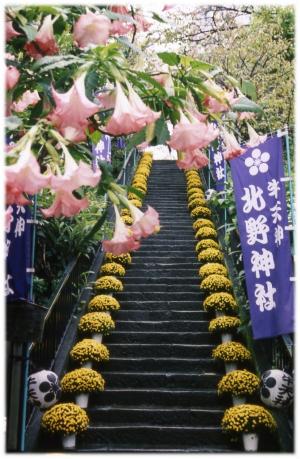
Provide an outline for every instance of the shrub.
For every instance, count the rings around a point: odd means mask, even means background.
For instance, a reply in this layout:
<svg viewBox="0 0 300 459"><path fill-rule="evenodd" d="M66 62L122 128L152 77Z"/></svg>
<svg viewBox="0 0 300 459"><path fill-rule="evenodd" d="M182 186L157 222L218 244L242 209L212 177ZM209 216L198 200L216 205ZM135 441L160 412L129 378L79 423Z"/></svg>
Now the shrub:
<svg viewBox="0 0 300 459"><path fill-rule="evenodd" d="M203 279L200 285L200 289L203 290L207 293L212 294L210 293L223 292L231 292L232 290L232 284L230 280L226 277L222 275L217 274L213 274Z"/></svg>
<svg viewBox="0 0 300 459"><path fill-rule="evenodd" d="M228 275L228 273L227 269L223 264L219 263L207 263L205 264L199 268L199 274L201 278L204 278L212 274L218 274L226 276ZM204 242L205 240L201 241L199 242Z"/></svg>
<svg viewBox="0 0 300 459"><path fill-rule="evenodd" d="M89 419L85 411L77 405L73 403L59 403L54 406L45 412L42 418L41 424L43 428L47 430L52 433L61 433L66 435L68 434L84 432L87 428L89 423Z"/></svg>
<svg viewBox="0 0 300 459"><path fill-rule="evenodd" d="M69 372L65 374L61 381L61 385L63 392L68 393L90 393L103 391L104 389L105 382L101 375L97 371L87 368L81 368Z"/></svg>
<svg viewBox="0 0 300 459"><path fill-rule="evenodd" d="M102 276L95 281L94 286L94 290L97 291L110 292L114 292L123 291L123 286L122 282L115 277L113 276Z"/></svg>
<svg viewBox="0 0 300 459"><path fill-rule="evenodd" d="M200 240L203 239L212 239L216 240L218 239L218 235L216 230L215 229L210 227L204 226L205 227L200 227L197 232L195 237Z"/></svg>
<svg viewBox="0 0 300 459"><path fill-rule="evenodd" d="M209 331L212 332L218 332L223 333L221 332L229 333L237 329L241 324L241 322L239 318L230 316L222 316L214 319L210 321L209 326Z"/></svg>
<svg viewBox="0 0 300 459"><path fill-rule="evenodd" d="M210 295L204 300L203 305L204 309L207 311L217 311L225 313L231 313L237 311L238 307L238 306L232 294L231 294L224 292L220 292L218 293L214 293Z"/></svg>
<svg viewBox="0 0 300 459"><path fill-rule="evenodd" d="M218 384L218 394L228 393L233 395L237 397L247 395L251 395L258 391L260 384L260 379L253 373L246 370L235 370L222 377Z"/></svg>
<svg viewBox="0 0 300 459"><path fill-rule="evenodd" d="M193 227L194 231L198 231L200 228L205 227L215 228L215 227L214 223L210 220L209 219L199 218L193 223ZM197 235L196 236L197 238Z"/></svg>
<svg viewBox="0 0 300 459"><path fill-rule="evenodd" d="M115 324L109 314L102 312L91 312L82 316L79 322L78 327L79 331L85 333L101 333L104 335L108 334L115 328Z"/></svg>
<svg viewBox="0 0 300 459"><path fill-rule="evenodd" d="M211 248L220 249L219 243L212 239L202 239L196 244L196 248L195 249L197 253L208 248Z"/></svg>
<svg viewBox="0 0 300 459"><path fill-rule="evenodd" d="M194 218L202 217L203 218L207 218L211 217L212 214L210 209L208 207L198 206L199 207L195 207L191 212L191 216Z"/></svg>
<svg viewBox="0 0 300 459"><path fill-rule="evenodd" d="M123 222L127 225L132 225L133 223L133 218L129 216L125 215L127 216L122 216L121 218Z"/></svg>
<svg viewBox="0 0 300 459"><path fill-rule="evenodd" d="M84 339L74 345L70 353L71 358L79 363L83 363L89 361L101 362L102 361L109 361L109 352L106 346L92 339Z"/></svg>
<svg viewBox="0 0 300 459"><path fill-rule="evenodd" d="M105 260L109 262L115 262L120 264L124 266L129 266L127 265L131 264L132 260L130 253L126 253L119 255L114 255L111 253L107 252L105 256Z"/></svg>
<svg viewBox="0 0 300 459"><path fill-rule="evenodd" d="M198 261L202 262L200 263L213 262L222 262L224 261L224 257L222 252L220 250L212 248L209 248L202 251L198 254Z"/></svg>
<svg viewBox="0 0 300 459"><path fill-rule="evenodd" d="M242 362L251 359L251 354L247 348L242 344L238 342L232 341L230 342L226 342L219 345L213 350L212 354L213 358L227 362Z"/></svg>
<svg viewBox="0 0 300 459"><path fill-rule="evenodd" d="M96 295L95 297L91 299L88 305L88 310L89 312L100 311L106 311L117 310L121 307L119 303L116 299L109 295Z"/></svg>
<svg viewBox="0 0 300 459"><path fill-rule="evenodd" d="M261 406L257 405L249 404L243 404L236 406L232 407L226 410L223 417L221 425L223 429L228 432L235 433L243 432L244 433L249 433L262 431L267 430L274 431L277 426L275 421L271 413Z"/></svg>
<svg viewBox="0 0 300 459"><path fill-rule="evenodd" d="M142 201L138 199L131 199L129 200L131 204L138 208L141 208L142 206Z"/></svg>
<svg viewBox="0 0 300 459"><path fill-rule="evenodd" d="M206 199L202 198L194 198L194 199L189 201L188 206L189 209L194 209L195 207L202 206L207 206L207 203Z"/></svg>
<svg viewBox="0 0 300 459"><path fill-rule="evenodd" d="M111 263L105 263L105 264L101 266L100 272L101 274L110 275L117 275L122 277L124 276L126 272L124 267L120 264L113 262L109 262Z"/></svg>

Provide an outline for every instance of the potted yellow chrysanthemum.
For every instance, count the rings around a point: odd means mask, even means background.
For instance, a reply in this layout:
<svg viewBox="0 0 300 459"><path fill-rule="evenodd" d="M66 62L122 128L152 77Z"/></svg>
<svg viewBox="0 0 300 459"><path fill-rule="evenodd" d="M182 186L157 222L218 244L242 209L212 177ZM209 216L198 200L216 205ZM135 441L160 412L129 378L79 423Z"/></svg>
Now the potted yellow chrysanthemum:
<svg viewBox="0 0 300 459"><path fill-rule="evenodd" d="M76 434L80 433L87 429L89 422L86 412L79 406L73 403L60 403L55 405L44 413L41 423L42 427L51 433L58 433L62 434L62 443L64 449L71 449L75 448L76 440Z"/></svg>
<svg viewBox="0 0 300 459"><path fill-rule="evenodd" d="M259 439L258 434L263 431L266 430L274 431L277 427L274 419L270 412L263 407L258 405L246 404L240 404L242 405L235 406L226 410L221 424L224 430L233 435L241 433L243 434L243 442L245 451L252 452L256 452L258 449L258 443Z"/></svg>

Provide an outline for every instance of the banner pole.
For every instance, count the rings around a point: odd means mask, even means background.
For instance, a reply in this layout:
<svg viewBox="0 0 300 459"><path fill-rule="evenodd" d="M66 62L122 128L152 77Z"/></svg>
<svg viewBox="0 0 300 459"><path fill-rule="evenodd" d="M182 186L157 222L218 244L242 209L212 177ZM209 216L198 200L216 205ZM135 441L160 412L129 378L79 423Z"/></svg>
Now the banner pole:
<svg viewBox="0 0 300 459"><path fill-rule="evenodd" d="M291 211L292 225L295 226L294 202L293 189L292 185L291 166L290 150L288 126L286 124L285 128L286 132L284 138L285 136L285 142L287 158L288 173L289 179L290 177L289 184L290 199Z"/></svg>
<svg viewBox="0 0 300 459"><path fill-rule="evenodd" d="M23 372L22 399L21 420L20 445L20 449L23 453L25 450L25 439L26 427L27 409L28 387L27 380L28 382L29 371L30 343L23 344L23 355L24 363ZM34 201L33 218L32 216L33 224L32 240L31 255L31 267L34 268L35 261L36 243L36 227L37 205L37 195L34 195ZM33 284L34 270L32 270L30 274L31 275L30 280L29 301L33 301Z"/></svg>
<svg viewBox="0 0 300 459"><path fill-rule="evenodd" d="M209 156L208 173L208 187L210 190L211 186L211 150L210 146L208 150Z"/></svg>

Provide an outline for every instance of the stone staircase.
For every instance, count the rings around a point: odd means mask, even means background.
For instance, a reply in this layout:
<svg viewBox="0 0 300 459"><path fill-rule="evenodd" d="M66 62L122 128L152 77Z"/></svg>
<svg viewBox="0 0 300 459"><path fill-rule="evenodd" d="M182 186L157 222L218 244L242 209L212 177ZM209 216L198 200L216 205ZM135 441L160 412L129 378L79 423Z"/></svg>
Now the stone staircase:
<svg viewBox="0 0 300 459"><path fill-rule="evenodd" d="M208 331L209 315L202 310L201 304L203 297L199 290L198 263L194 252L195 242L192 224L187 208L185 177L173 161L154 161L148 184L148 192L144 204L153 206L160 214L161 230L158 234L144 241L141 249L133 254L133 264L128 268L124 282L124 291L116 296L121 305L121 310L115 313L116 330L104 340L110 351L110 362L93 367L100 371L106 381L106 390L98 395L91 395L88 410L91 425L86 432L78 437L76 451L81 452L192 452L223 453L236 451L221 430L220 423L226 404L217 395L217 383L224 371L223 366L211 359L211 352L217 341Z"/></svg>

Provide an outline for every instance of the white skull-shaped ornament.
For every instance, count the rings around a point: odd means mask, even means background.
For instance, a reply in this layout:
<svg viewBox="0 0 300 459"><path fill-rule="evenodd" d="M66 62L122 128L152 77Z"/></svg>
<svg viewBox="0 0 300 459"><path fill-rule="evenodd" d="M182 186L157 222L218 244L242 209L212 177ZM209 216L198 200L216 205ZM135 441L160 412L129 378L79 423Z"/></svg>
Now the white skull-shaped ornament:
<svg viewBox="0 0 300 459"><path fill-rule="evenodd" d="M36 405L42 410L44 410L52 406L60 399L61 393L61 389L59 384L59 380L58 376L53 371L43 370L36 373L30 375L28 379L28 388L29 398L32 403Z"/></svg>
<svg viewBox="0 0 300 459"><path fill-rule="evenodd" d="M293 399L293 378L287 373L281 370L277 369L273 369L264 372L261 377L260 397L263 403L271 407L275 408L279 408L288 407L292 403Z"/></svg>

